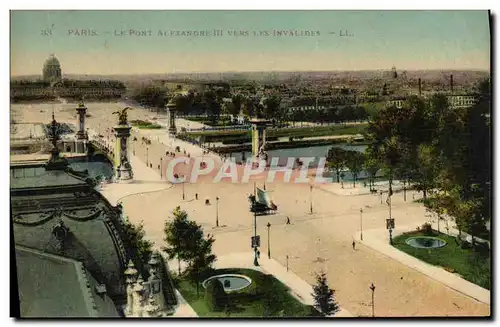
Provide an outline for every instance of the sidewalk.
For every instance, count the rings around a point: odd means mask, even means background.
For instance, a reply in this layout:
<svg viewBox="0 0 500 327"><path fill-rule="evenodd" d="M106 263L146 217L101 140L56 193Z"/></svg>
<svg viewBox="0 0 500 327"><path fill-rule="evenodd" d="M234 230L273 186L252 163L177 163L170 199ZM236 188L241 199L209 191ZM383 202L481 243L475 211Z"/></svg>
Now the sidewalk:
<svg viewBox="0 0 500 327"><path fill-rule="evenodd" d="M104 184L100 191L100 193L113 205L115 205L124 197L136 194L155 192L161 191L172 188L174 186L166 180L162 180L158 171L148 167L136 156L129 154L129 158L134 176L133 180L129 183L116 183ZM113 142L109 142L106 140L101 140L107 145L111 147L113 146Z"/></svg>
<svg viewBox="0 0 500 327"><path fill-rule="evenodd" d="M490 291L487 290L447 271L440 267L434 266L409 255L395 248L389 244L389 236L386 229L363 230L363 241L361 241L359 233L355 234L355 239L362 244L371 248L418 271L439 282L457 291L473 298L483 303L490 305ZM393 230L393 237L401 234L407 232L414 230L414 228L405 226L401 226Z"/></svg>
<svg viewBox="0 0 500 327"><path fill-rule="evenodd" d="M244 253L236 253L220 257L217 257L216 268L244 268L258 270L272 275L290 288L291 294L304 304L313 305L314 301L312 294L313 290L312 286L303 280L293 272L289 271L274 259L269 259L262 255L259 260L260 267L255 267L253 264L253 252L246 252ZM341 308L333 317L353 317L349 312Z"/></svg>
<svg viewBox="0 0 500 327"><path fill-rule="evenodd" d="M178 304L174 309L175 310L174 314L166 317L166 318L175 317L173 318L186 317L198 317L197 313L191 307L182 296L180 292L176 289L175 288L175 293L179 303Z"/></svg>

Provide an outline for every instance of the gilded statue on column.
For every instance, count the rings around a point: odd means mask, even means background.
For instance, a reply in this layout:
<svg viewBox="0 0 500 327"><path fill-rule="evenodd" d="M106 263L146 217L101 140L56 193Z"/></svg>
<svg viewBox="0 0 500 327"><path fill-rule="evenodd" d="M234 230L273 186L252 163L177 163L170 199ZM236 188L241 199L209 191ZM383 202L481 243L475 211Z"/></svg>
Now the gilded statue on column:
<svg viewBox="0 0 500 327"><path fill-rule="evenodd" d="M127 111L133 109L130 107L126 107L122 109L114 112L111 114L117 114L118 116L118 124L121 125L126 125L128 124L127 117Z"/></svg>

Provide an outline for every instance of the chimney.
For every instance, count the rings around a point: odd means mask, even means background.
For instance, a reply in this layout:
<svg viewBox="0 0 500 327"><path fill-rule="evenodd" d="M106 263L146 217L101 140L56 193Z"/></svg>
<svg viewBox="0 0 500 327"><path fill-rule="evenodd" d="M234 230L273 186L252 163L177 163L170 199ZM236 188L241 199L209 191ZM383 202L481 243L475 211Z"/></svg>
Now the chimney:
<svg viewBox="0 0 500 327"><path fill-rule="evenodd" d="M418 93L420 97L422 95L422 91L421 78L418 78Z"/></svg>
<svg viewBox="0 0 500 327"><path fill-rule="evenodd" d="M450 92L453 93L453 74L451 74L450 77Z"/></svg>

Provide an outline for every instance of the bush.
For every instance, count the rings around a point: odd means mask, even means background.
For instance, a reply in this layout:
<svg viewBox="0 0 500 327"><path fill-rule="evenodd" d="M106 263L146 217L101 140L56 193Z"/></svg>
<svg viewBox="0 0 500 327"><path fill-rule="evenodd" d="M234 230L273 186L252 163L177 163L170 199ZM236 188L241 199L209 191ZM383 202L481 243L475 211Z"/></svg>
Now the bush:
<svg viewBox="0 0 500 327"><path fill-rule="evenodd" d="M223 284L216 278L209 282L206 288L205 296L205 300L208 307L213 311L217 311L222 310L225 306L226 294L224 290Z"/></svg>
<svg viewBox="0 0 500 327"><path fill-rule="evenodd" d="M421 231L425 234L423 235L431 236L435 233L434 232L430 223L424 223L421 228Z"/></svg>

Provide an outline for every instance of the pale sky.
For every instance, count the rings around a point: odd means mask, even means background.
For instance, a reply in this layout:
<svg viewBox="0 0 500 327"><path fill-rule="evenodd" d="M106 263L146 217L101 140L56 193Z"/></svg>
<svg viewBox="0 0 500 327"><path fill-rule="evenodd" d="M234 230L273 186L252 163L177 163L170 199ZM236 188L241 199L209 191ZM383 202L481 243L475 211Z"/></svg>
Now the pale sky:
<svg viewBox="0 0 500 327"><path fill-rule="evenodd" d="M11 13L11 75L40 74L45 59L53 52L60 61L64 74L141 74L187 72L251 71L351 70L390 69L393 65L400 69L475 69L488 70L490 62L490 41L488 15L486 11L198 11L16 11ZM208 36L163 36L158 33L189 30L213 33ZM278 30L295 31L303 36L274 36L272 32ZM214 29L222 30L223 36L213 36ZM42 30L52 28L52 35L43 35ZM131 31L144 31L142 36L130 35ZM74 35L84 29L91 35ZM340 33L353 35L340 37Z"/></svg>

